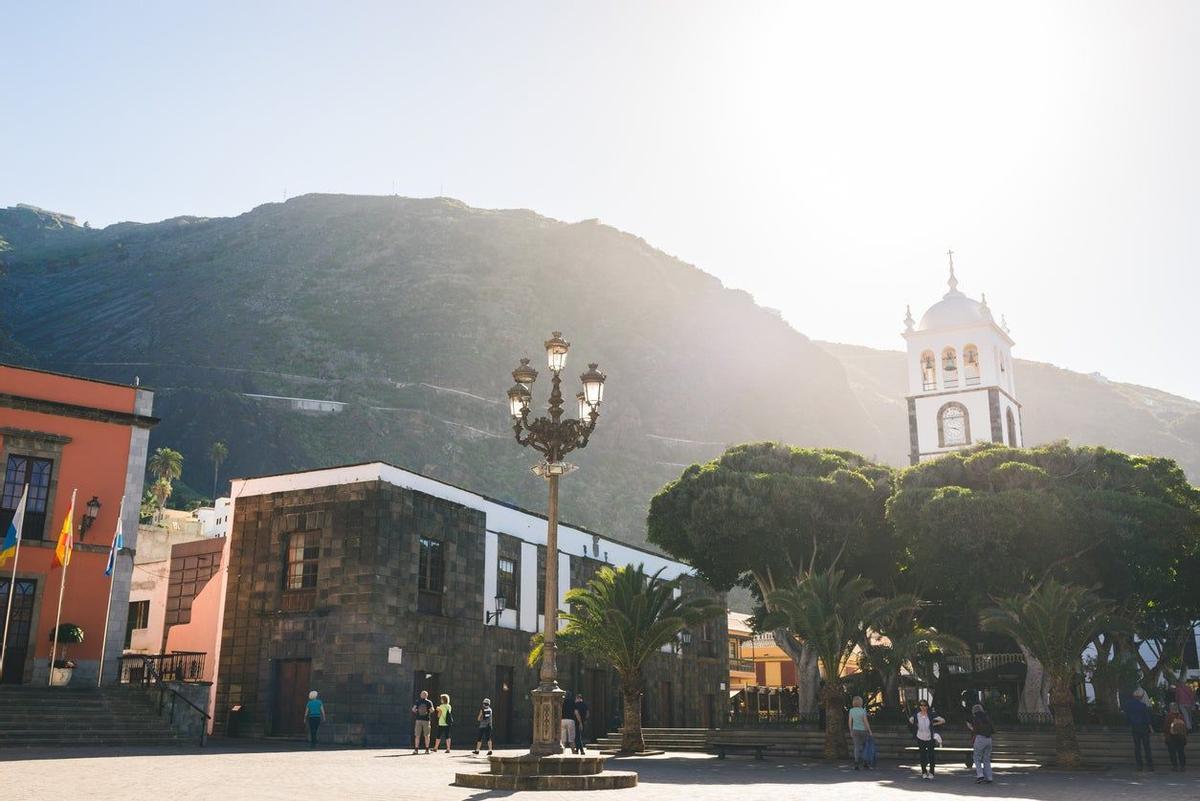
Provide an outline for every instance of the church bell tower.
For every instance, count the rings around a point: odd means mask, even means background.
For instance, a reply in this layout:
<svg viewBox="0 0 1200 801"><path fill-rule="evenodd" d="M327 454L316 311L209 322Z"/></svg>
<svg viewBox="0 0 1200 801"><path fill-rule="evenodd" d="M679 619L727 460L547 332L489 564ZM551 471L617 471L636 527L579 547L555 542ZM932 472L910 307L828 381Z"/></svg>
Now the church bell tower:
<svg viewBox="0 0 1200 801"><path fill-rule="evenodd" d="M1021 406L1016 398L1011 351L1013 343L1003 316L999 325L994 319L983 294L978 301L959 291L951 250L947 293L929 308L915 325L910 309L906 309L905 330L909 384L908 404L911 465L981 442L1003 443L1013 447L1022 447Z"/></svg>

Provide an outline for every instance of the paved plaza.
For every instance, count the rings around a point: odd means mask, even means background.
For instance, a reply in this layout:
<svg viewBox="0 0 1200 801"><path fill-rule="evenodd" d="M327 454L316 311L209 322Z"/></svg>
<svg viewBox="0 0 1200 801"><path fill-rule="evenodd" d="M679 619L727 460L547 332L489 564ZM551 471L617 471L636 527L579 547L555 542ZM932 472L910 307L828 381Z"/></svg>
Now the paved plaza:
<svg viewBox="0 0 1200 801"><path fill-rule="evenodd" d="M478 791L450 786L455 771L485 770L485 760L465 752L424 756L391 749L296 749L289 746L219 743L202 749L154 748L130 754L117 749L0 750L0 801L61 798L107 800L168 798L172 801L294 801L301 799L468 801L516 796L543 801L558 801L568 796L589 801L657 801L661 799L764 801L823 801L835 799L882 799L963 797L1105 801L1109 799L1200 799L1200 774L1176 774L1161 766L1155 774L1137 774L1128 769L1067 773L1023 767L999 768L995 785L979 786L963 767L950 768L929 783L908 767L891 764L872 772L856 772L848 767L793 759L755 760L679 753L646 758L611 760L613 768L638 770L641 780L637 789L583 793Z"/></svg>

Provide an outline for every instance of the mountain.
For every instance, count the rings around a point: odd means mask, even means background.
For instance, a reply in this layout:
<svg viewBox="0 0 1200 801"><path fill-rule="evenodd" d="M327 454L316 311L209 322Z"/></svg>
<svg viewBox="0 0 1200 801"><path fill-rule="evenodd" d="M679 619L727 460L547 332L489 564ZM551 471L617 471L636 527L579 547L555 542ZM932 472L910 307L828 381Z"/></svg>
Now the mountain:
<svg viewBox="0 0 1200 801"><path fill-rule="evenodd" d="M1102 445L1124 451L1170 457L1178 462L1194 483L1200 481L1200 403L1147 387L1110 381L1099 374L1080 374L1045 363L1017 359L1014 372L1017 396L1023 405L1022 425L1027 444L1034 445L1065 438L1077 445ZM883 435L877 457L892 464L907 464L908 447L906 354L898 351L884 351L859 346L821 342L817 343L842 363L851 386L873 424Z"/></svg>
<svg viewBox="0 0 1200 801"><path fill-rule="evenodd" d="M0 210L0 360L112 380L139 381L157 392L151 446L170 445L185 454L184 482L202 491L212 488L208 445L220 438L231 450L221 475L240 476L380 459L537 510L545 506L545 487L528 470L536 454L514 443L504 395L519 357L528 355L542 373L534 387L536 407L544 404L549 384L541 342L558 329L573 343L565 378L571 412L579 376L593 360L608 374L605 405L591 444L569 457L582 468L563 482L563 518L641 544L648 498L689 463L713 457L734 442L765 439L849 448L903 465L907 449L902 357L895 353L813 342L738 290L630 235L593 220L566 224L526 210L478 210L451 199L307 195L228 218L181 217L150 224L121 223L97 230L79 226L72 217L26 205ZM1030 443L1060 437L1176 456L1199 476L1200 405L1162 393L1112 384L1043 365L1021 364L1016 375Z"/></svg>
<svg viewBox="0 0 1200 801"><path fill-rule="evenodd" d="M309 195L223 219L178 218L153 224L122 223L99 230L80 228L69 217L26 206L0 210L0 236L6 240L0 322L13 340L0 358L112 380L139 380L157 392L152 446L171 445L185 454L184 480L197 489L212 486L206 448L216 438L230 445L224 475L245 475L382 458L535 509L545 508L544 486L527 471L536 455L513 442L505 397L519 356L544 366L542 341L558 329L573 343L565 376L571 413L580 373L594 360L609 374L605 405L592 442L570 458L583 468L563 482L563 516L629 541L641 542L649 496L690 462L711 457L736 440L776 438L799 443L868 448L878 439L836 359L749 298L633 236L592 220L568 225L524 210L480 210L449 199ZM328 400L346 404L334 414L295 412L285 402L252 395ZM534 386L539 404L548 394L548 370Z"/></svg>

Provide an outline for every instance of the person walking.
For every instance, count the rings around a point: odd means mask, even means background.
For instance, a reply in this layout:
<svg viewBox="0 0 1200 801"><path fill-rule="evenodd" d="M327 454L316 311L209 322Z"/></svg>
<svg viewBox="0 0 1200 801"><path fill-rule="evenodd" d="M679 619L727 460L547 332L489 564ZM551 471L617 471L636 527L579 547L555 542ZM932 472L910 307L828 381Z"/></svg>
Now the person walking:
<svg viewBox="0 0 1200 801"><path fill-rule="evenodd" d="M572 696L569 692L564 696L562 706L560 728L560 742L564 749L570 748L572 753L576 753L575 737L574 701Z"/></svg>
<svg viewBox="0 0 1200 801"><path fill-rule="evenodd" d="M917 742L920 758L922 774L922 778L932 780L934 776L936 764L935 751L935 727L945 724L945 720L932 710L928 701L920 700L916 713L909 718L910 727Z"/></svg>
<svg viewBox="0 0 1200 801"><path fill-rule="evenodd" d="M1188 726L1179 704L1173 701L1169 706L1163 725L1164 738L1173 771L1182 772L1186 770L1186 761L1185 748L1187 740Z"/></svg>
<svg viewBox="0 0 1200 801"><path fill-rule="evenodd" d="M1182 716L1186 724L1188 731L1192 730L1195 722L1194 717L1196 702L1196 696L1195 692L1187 680L1181 678L1175 686L1174 700L1178 705Z"/></svg>
<svg viewBox="0 0 1200 801"><path fill-rule="evenodd" d="M1132 697L1125 704L1124 712L1131 729L1134 746L1136 769L1154 771L1152 755L1150 747L1150 735L1152 731L1152 723L1150 710L1146 702L1146 691L1140 687L1134 690Z"/></svg>
<svg viewBox="0 0 1200 801"><path fill-rule="evenodd" d="M411 709L414 716L414 747L412 753L418 755L422 740L424 743L424 753L429 755L432 738L431 725L431 719L434 709L434 705L429 699L428 691L422 690L417 701Z"/></svg>
<svg viewBox="0 0 1200 801"><path fill-rule="evenodd" d="M585 702L582 693L576 693L573 709L573 715L575 723L575 732L574 743L578 753L582 754L586 753L585 747L585 737L584 726L589 714L589 707Z"/></svg>
<svg viewBox="0 0 1200 801"><path fill-rule="evenodd" d="M315 748L317 741L317 733L320 725L326 718L323 701L318 698L319 693L313 689L308 695L308 700L305 706L305 711L309 733L310 743L310 747Z"/></svg>
<svg viewBox="0 0 1200 801"><path fill-rule="evenodd" d="M493 747L493 719L494 715L490 699L484 698L480 709L477 715L477 721L479 725L477 741L473 753L477 756L483 743L487 744L487 755L492 755Z"/></svg>
<svg viewBox="0 0 1200 801"><path fill-rule="evenodd" d="M976 783L993 783L993 777L991 760L992 754L994 731L994 725L981 704L975 703L972 708L972 717L968 725L973 736L972 742L974 767L976 774Z"/></svg>
<svg viewBox="0 0 1200 801"><path fill-rule="evenodd" d="M848 713L847 725L852 737L854 757L854 767L856 771L860 769L860 765L865 768L870 768L869 763L863 759L863 751L868 738L872 736L872 732L867 712L863 705L863 700L861 696L855 696L852 700L852 705Z"/></svg>
<svg viewBox="0 0 1200 801"><path fill-rule="evenodd" d="M433 751L438 751L443 740L445 741L445 753L449 754L451 750L451 728L453 724L452 708L449 694L442 693L439 697L440 702L436 709L437 719L437 731Z"/></svg>

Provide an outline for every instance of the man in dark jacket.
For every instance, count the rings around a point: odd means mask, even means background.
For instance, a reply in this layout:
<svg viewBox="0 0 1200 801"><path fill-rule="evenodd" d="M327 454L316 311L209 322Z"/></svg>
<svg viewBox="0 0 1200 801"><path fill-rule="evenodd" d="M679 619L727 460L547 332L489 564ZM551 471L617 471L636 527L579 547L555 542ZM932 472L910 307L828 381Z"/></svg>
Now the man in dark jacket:
<svg viewBox="0 0 1200 801"><path fill-rule="evenodd" d="M1153 763L1150 745L1150 736L1152 729L1150 710L1146 703L1146 692L1141 688L1137 688L1131 698L1127 700L1124 706L1124 713L1130 725L1134 744L1136 767L1137 771L1148 770L1153 771ZM1143 769L1143 752L1145 757Z"/></svg>

